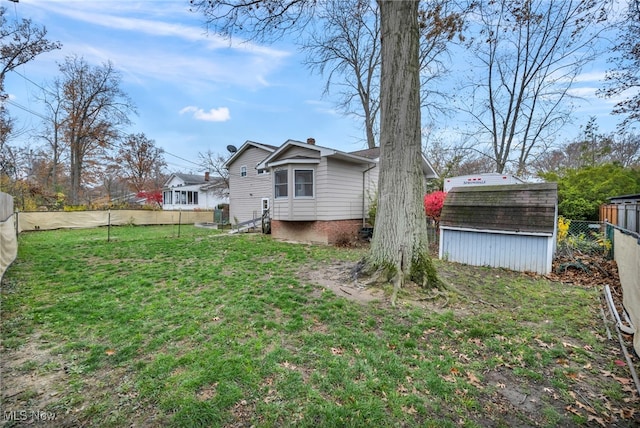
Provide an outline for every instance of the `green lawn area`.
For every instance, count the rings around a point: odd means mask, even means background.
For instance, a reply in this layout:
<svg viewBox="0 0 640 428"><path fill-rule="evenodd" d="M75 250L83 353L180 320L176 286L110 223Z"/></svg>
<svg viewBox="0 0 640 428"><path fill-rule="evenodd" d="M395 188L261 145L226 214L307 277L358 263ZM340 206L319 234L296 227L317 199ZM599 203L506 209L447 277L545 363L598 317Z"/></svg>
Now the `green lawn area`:
<svg viewBox="0 0 640 428"><path fill-rule="evenodd" d="M343 298L307 279L306 272L320 271L338 262L357 262L366 250L280 243L261 235L228 236L213 230L185 227L181 237L156 227L114 227L111 242L106 242L104 229L24 233L19 238L19 257L3 277L1 302L3 412L6 426L19 426L15 411L47 411L57 417L49 426L176 426L180 427L245 426L371 427L386 426L467 427L506 426L636 426L640 421L631 411L639 405L616 341L607 339L599 301L600 289L575 287L496 269L474 268L435 260L440 276L463 293L450 295L448 302L423 300L410 289L401 294L398 307L391 307L386 299L366 304Z"/></svg>

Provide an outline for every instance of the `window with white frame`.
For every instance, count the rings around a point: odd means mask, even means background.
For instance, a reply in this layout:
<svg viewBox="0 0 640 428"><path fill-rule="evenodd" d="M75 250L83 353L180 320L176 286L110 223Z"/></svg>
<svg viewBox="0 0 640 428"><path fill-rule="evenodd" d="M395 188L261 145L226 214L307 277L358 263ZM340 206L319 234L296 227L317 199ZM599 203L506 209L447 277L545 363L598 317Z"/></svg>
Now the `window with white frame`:
<svg viewBox="0 0 640 428"><path fill-rule="evenodd" d="M288 171L285 169L279 170L274 173L274 194L275 198L284 198L288 197Z"/></svg>
<svg viewBox="0 0 640 428"><path fill-rule="evenodd" d="M247 175L247 167L245 166L241 166L240 173L241 177L246 177Z"/></svg>
<svg viewBox="0 0 640 428"><path fill-rule="evenodd" d="M176 191L175 193L174 204L187 205L198 205L198 191Z"/></svg>
<svg viewBox="0 0 640 428"><path fill-rule="evenodd" d="M294 170L294 185L295 191L294 193L295 197L313 197L313 181L314 179L313 174L313 170Z"/></svg>

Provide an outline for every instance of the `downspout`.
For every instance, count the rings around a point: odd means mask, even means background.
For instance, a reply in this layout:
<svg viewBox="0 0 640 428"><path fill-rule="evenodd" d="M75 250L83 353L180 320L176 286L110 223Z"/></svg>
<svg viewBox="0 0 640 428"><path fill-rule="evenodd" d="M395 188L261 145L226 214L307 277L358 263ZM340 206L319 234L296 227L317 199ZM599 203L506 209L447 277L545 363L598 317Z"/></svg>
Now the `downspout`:
<svg viewBox="0 0 640 428"><path fill-rule="evenodd" d="M366 223L365 202L365 187L366 173L377 166L377 165L378 164L374 163L369 168L363 171L362 190L363 188L362 205L362 216L363 214L362 223L362 227L366 227Z"/></svg>

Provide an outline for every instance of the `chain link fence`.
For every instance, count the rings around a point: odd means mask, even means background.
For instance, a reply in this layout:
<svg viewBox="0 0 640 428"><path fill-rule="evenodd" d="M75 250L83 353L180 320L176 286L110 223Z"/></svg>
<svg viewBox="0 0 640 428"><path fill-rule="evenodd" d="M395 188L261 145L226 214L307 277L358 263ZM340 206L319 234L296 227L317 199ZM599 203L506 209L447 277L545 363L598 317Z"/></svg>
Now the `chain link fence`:
<svg viewBox="0 0 640 428"><path fill-rule="evenodd" d="M560 256L572 256L577 253L581 254L600 255L611 257L612 243L612 238L604 222L599 222L575 220L571 220L559 217L558 223L557 254Z"/></svg>

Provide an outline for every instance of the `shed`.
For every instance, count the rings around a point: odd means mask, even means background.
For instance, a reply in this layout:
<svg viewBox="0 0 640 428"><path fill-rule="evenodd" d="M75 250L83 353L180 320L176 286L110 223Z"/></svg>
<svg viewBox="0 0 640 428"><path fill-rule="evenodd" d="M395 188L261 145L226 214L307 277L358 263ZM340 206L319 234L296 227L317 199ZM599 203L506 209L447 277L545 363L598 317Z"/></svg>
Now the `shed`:
<svg viewBox="0 0 640 428"><path fill-rule="evenodd" d="M455 187L447 194L441 215L439 257L451 261L480 266L500 267L518 271L528 271L543 274L551 272L556 241L557 223L557 183L532 183L522 184L487 186Z"/></svg>
<svg viewBox="0 0 640 428"><path fill-rule="evenodd" d="M609 205L600 206L600 220L609 222L622 228L636 233L640 233L640 194L632 194L630 195L625 195L608 198L610 202Z"/></svg>

